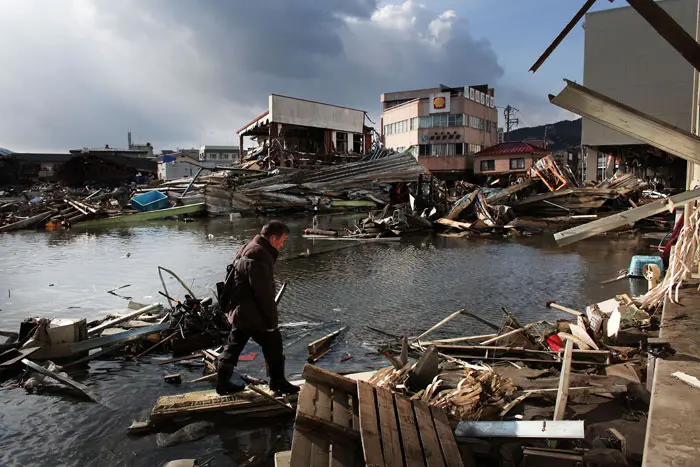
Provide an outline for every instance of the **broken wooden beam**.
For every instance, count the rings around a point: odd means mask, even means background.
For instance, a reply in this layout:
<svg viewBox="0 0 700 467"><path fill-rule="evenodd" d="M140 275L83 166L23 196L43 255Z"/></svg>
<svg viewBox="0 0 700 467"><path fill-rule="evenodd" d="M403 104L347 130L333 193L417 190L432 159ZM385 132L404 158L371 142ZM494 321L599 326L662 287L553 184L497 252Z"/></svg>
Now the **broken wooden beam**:
<svg viewBox="0 0 700 467"><path fill-rule="evenodd" d="M163 306L161 303L155 303L142 308L141 308L133 312L105 322L95 327L88 330L88 335L96 334L106 329L114 326L123 322L128 321L148 312L152 311Z"/></svg>
<svg viewBox="0 0 700 467"><path fill-rule="evenodd" d="M25 358L22 363L34 371L48 377L56 380L79 391L95 402L100 403L101 401L99 396L91 391L89 388L81 384L66 376L63 376L55 372L49 370Z"/></svg>
<svg viewBox="0 0 700 467"><path fill-rule="evenodd" d="M418 341L427 335L435 331L443 326L450 321L464 312L464 310L458 310L442 320L423 333L419 336L410 340Z"/></svg>
<svg viewBox="0 0 700 467"><path fill-rule="evenodd" d="M563 420L566 408L569 391L569 386L573 349L573 340L567 340L565 347L564 355L558 389L554 413L553 420Z"/></svg>
<svg viewBox="0 0 700 467"><path fill-rule="evenodd" d="M636 208L569 229L555 234L554 239L560 247L568 245L614 229L626 225L631 225L640 220L666 211L673 210L676 205L681 205L695 200L700 199L700 189L687 191L668 198L652 202L637 208Z"/></svg>
<svg viewBox="0 0 700 467"><path fill-rule="evenodd" d="M344 331L347 327L344 327L327 335L307 345L307 349L309 355L308 360L309 363L314 363L330 351L330 342L334 339Z"/></svg>

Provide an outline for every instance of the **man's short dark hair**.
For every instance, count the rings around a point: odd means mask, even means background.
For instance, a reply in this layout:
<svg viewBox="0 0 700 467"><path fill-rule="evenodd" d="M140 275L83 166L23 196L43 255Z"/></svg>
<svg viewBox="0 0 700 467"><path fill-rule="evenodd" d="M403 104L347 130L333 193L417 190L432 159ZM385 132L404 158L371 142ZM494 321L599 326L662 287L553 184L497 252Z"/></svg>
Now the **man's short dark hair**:
<svg viewBox="0 0 700 467"><path fill-rule="evenodd" d="M284 223L280 221L276 220L272 220L263 226L260 233L263 237L268 238L273 237L271 236L279 237L286 234L288 235L290 231L289 227Z"/></svg>

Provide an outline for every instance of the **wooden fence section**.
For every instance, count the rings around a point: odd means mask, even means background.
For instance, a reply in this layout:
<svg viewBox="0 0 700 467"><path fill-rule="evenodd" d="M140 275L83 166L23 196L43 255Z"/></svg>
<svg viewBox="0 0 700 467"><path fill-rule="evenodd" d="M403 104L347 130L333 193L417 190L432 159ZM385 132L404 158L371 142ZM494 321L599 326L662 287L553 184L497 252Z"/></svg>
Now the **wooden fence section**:
<svg viewBox="0 0 700 467"><path fill-rule="evenodd" d="M326 467L330 466L351 467L364 465L361 454L361 441L359 429L357 386L355 381L307 364L303 372L303 377L306 381L299 394L290 463L290 467Z"/></svg>

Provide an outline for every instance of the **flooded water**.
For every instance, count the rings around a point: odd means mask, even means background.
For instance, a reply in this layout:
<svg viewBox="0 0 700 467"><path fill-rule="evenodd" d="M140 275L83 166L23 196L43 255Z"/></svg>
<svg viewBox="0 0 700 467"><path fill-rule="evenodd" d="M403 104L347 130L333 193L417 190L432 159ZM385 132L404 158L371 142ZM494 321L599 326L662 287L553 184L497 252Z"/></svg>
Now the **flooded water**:
<svg viewBox="0 0 700 467"><path fill-rule="evenodd" d="M287 338L288 375L298 376L306 359L306 343L342 326L349 326L335 347L318 365L337 371L362 371L387 365L371 346L380 338L365 327L369 325L400 335L416 335L460 307L500 323L504 305L525 322L561 316L543 306L548 299L577 309L630 289L626 280L602 286L599 282L616 276L640 250L637 239L611 237L596 239L559 250L549 236L512 240L456 239L428 236L393 243L350 245L340 241L306 241L299 234L311 222L306 216L287 219L293 229L276 270L276 280L289 283L280 307L282 323L305 321L327 324L325 329L301 339ZM91 362L88 370L69 374L102 396L103 406L76 399L68 391L30 395L23 389L0 389L0 466L64 465L69 466L133 465L155 466L174 459L215 457L215 465L273 465L273 452L289 448L291 436L290 422L258 423L237 421L231 417L215 420L196 441L168 446L156 435L129 437L126 428L135 420L145 420L158 396L211 388L210 382L169 386L162 381L165 374L181 372L184 382L202 375L202 365L197 363L154 365L162 355L152 355L136 362L124 358ZM117 292L143 303L163 301L157 267L162 265L178 274L198 296L210 295L237 249L260 229L262 219L208 220L196 223L157 223L122 229L62 232L22 232L0 236L0 329L16 331L23 319L34 316L96 319L111 311L124 311L127 301L105 291L130 284ZM445 337L487 333L484 325L460 316L435 335ZM321 217L321 228L352 223L352 217ZM246 372L264 377L261 355L245 364ZM173 279L165 278L171 294L182 296ZM307 248L311 253L332 250L298 259ZM259 351L252 342L246 351Z"/></svg>

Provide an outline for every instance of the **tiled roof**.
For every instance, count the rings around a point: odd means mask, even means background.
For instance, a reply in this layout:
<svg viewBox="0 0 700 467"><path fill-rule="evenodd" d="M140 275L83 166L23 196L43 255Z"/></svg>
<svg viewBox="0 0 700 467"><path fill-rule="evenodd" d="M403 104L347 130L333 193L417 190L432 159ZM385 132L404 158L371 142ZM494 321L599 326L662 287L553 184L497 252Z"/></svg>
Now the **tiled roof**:
<svg viewBox="0 0 700 467"><path fill-rule="evenodd" d="M474 155L476 156L484 156L501 155L514 154L537 153L546 153L547 149L525 142L505 142L486 148Z"/></svg>

